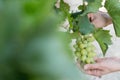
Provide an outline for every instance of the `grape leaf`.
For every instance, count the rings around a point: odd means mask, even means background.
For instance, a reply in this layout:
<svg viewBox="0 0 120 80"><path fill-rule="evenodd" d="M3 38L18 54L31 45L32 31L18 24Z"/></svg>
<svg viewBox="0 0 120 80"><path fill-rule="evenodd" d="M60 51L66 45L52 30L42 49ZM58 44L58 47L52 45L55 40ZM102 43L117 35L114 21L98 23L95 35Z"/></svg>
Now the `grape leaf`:
<svg viewBox="0 0 120 80"><path fill-rule="evenodd" d="M79 11L80 10L83 10L84 9L84 5L82 5L78 6Z"/></svg>
<svg viewBox="0 0 120 80"><path fill-rule="evenodd" d="M91 1L93 0L89 1L87 0L87 2L89 2L87 6L86 7L85 11L84 11L83 15L87 15L85 14L92 12L97 12L101 6L101 4L102 0L97 0Z"/></svg>
<svg viewBox="0 0 120 80"><path fill-rule="evenodd" d="M112 44L111 37L113 37L109 34L109 30L98 29L94 34L93 34L100 46L104 55L105 55L106 52L108 48L108 45Z"/></svg>
<svg viewBox="0 0 120 80"><path fill-rule="evenodd" d="M96 29L94 27L90 22L87 16L87 15L83 16L79 16L78 19L78 24L79 30L81 34L88 34L94 31Z"/></svg>
<svg viewBox="0 0 120 80"><path fill-rule="evenodd" d="M76 18L83 13L82 12L81 10L80 12L72 13L71 16L72 17L75 19Z"/></svg>
<svg viewBox="0 0 120 80"><path fill-rule="evenodd" d="M67 18L69 22L69 23L71 30L73 28L72 24L72 20L71 16L69 12L70 11L70 7L68 3L67 5L66 1L65 3L64 0L60 0L60 11L62 12L62 16L64 20Z"/></svg>
<svg viewBox="0 0 120 80"><path fill-rule="evenodd" d="M70 6L62 0L60 2L60 9L63 13L66 18L69 14Z"/></svg>
<svg viewBox="0 0 120 80"><path fill-rule="evenodd" d="M119 16L120 12L120 1L118 0L108 0L105 2L105 6L108 11L109 14L112 18L113 23L116 35L116 36L120 37L120 14Z"/></svg>

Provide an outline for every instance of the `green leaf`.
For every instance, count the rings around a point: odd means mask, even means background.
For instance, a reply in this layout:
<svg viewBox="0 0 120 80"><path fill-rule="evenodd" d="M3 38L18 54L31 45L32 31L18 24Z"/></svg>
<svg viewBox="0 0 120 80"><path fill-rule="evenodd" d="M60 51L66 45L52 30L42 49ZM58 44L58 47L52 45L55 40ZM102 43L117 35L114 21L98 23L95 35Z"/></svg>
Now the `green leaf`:
<svg viewBox="0 0 120 80"><path fill-rule="evenodd" d="M120 14L119 16L120 12L120 1L118 0L107 0L105 4L106 9L107 9L109 14L112 18L113 23L116 35L116 36L120 37Z"/></svg>
<svg viewBox="0 0 120 80"><path fill-rule="evenodd" d="M105 55L106 52L108 48L108 45L112 44L111 37L113 37L109 34L109 30L98 29L94 34L93 34L96 39L98 42L101 48L104 55Z"/></svg>
<svg viewBox="0 0 120 80"><path fill-rule="evenodd" d="M102 0L93 0L95 1L91 0L86 7L85 11L84 11L83 15L85 15L91 12L97 12L101 6L101 4ZM87 1L88 1L89 0L87 0Z"/></svg>
<svg viewBox="0 0 120 80"><path fill-rule="evenodd" d="M94 32L95 28L94 27L90 22L87 16L87 15L83 16L79 16L78 19L78 25L80 33L84 35L84 34L88 34Z"/></svg>
<svg viewBox="0 0 120 80"><path fill-rule="evenodd" d="M84 5L82 5L78 6L79 11L80 10L83 10L84 9Z"/></svg>
<svg viewBox="0 0 120 80"><path fill-rule="evenodd" d="M78 24L76 23L76 19L80 15L82 14L82 11L79 12L71 13L70 16L68 17L68 20L70 25L69 30L78 31L78 27L75 26L76 25ZM73 27L74 26L74 27Z"/></svg>
<svg viewBox="0 0 120 80"><path fill-rule="evenodd" d="M69 14L70 6L62 0L60 2L60 9L63 13L66 18Z"/></svg>
<svg viewBox="0 0 120 80"><path fill-rule="evenodd" d="M83 13L82 12L81 10L80 12L72 13L71 16L72 17L75 19L76 18Z"/></svg>

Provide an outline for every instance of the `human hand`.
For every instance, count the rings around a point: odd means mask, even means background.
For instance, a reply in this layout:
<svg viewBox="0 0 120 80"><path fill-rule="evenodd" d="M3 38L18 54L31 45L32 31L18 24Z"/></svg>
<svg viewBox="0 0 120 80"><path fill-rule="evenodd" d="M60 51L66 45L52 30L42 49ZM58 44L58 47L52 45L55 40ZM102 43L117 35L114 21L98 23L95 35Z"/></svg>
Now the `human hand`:
<svg viewBox="0 0 120 80"><path fill-rule="evenodd" d="M110 57L108 58L97 58L95 59L96 63L94 64L88 64L84 66L84 69L87 74L100 77L100 76L110 73L118 71L120 71L120 59L119 59L115 57Z"/></svg>
<svg viewBox="0 0 120 80"><path fill-rule="evenodd" d="M101 28L106 26L112 23L112 20L108 14L104 12L98 11L100 12L94 13L89 13L88 16L89 19L92 24L97 28Z"/></svg>

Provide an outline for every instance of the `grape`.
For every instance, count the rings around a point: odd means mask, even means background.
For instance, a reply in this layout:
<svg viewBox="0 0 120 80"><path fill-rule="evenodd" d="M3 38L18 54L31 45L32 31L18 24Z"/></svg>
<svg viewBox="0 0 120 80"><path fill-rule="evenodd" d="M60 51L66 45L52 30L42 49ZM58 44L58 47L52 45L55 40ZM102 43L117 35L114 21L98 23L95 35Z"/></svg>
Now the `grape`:
<svg viewBox="0 0 120 80"><path fill-rule="evenodd" d="M96 53L95 52L92 52L88 53L89 58L90 57L92 57L96 56Z"/></svg>
<svg viewBox="0 0 120 80"><path fill-rule="evenodd" d="M85 44L87 44L89 42L86 40L82 42Z"/></svg>
<svg viewBox="0 0 120 80"><path fill-rule="evenodd" d="M85 61L87 57L86 56L82 56L81 59L81 61L85 62L83 61Z"/></svg>
<svg viewBox="0 0 120 80"><path fill-rule="evenodd" d="M92 36L87 39L87 40L91 42L95 40L93 36Z"/></svg>
<svg viewBox="0 0 120 80"><path fill-rule="evenodd" d="M86 61L87 64L94 63L94 59L92 58L87 58Z"/></svg>
<svg viewBox="0 0 120 80"><path fill-rule="evenodd" d="M78 49L78 45L75 44L75 45L72 46L76 49L77 47Z"/></svg>
<svg viewBox="0 0 120 80"><path fill-rule="evenodd" d="M90 37L89 35L84 35L84 39L85 37L86 39Z"/></svg>
<svg viewBox="0 0 120 80"><path fill-rule="evenodd" d="M96 46L92 45L90 46L93 51L95 48L95 47Z"/></svg>
<svg viewBox="0 0 120 80"><path fill-rule="evenodd" d="M81 57L81 56L80 52L76 51L75 54L76 56Z"/></svg>
<svg viewBox="0 0 120 80"><path fill-rule="evenodd" d="M75 48L77 49L75 50L80 52L80 48Z"/></svg>
<svg viewBox="0 0 120 80"><path fill-rule="evenodd" d="M96 55L95 51L93 50L95 50L95 46L92 44L95 39L94 38L91 34L83 35L79 34L81 35L77 38L76 39L76 44L74 45L75 51L75 55L77 58L81 63L82 64L87 64L94 63L94 59L93 59Z"/></svg>
<svg viewBox="0 0 120 80"><path fill-rule="evenodd" d="M86 45L84 44L80 44L79 47L80 48L82 49L86 47Z"/></svg>
<svg viewBox="0 0 120 80"><path fill-rule="evenodd" d="M82 44L81 40L80 42L79 40L78 45Z"/></svg>
<svg viewBox="0 0 120 80"><path fill-rule="evenodd" d="M91 52L92 50L92 48L91 47L87 47L86 50L87 52Z"/></svg>
<svg viewBox="0 0 120 80"><path fill-rule="evenodd" d="M82 49L81 52L82 55L87 55L87 51L84 49Z"/></svg>
<svg viewBox="0 0 120 80"><path fill-rule="evenodd" d="M79 36L77 39L78 42L82 40L81 39Z"/></svg>
<svg viewBox="0 0 120 80"><path fill-rule="evenodd" d="M90 64L91 63L91 59L87 58L86 61L87 64Z"/></svg>

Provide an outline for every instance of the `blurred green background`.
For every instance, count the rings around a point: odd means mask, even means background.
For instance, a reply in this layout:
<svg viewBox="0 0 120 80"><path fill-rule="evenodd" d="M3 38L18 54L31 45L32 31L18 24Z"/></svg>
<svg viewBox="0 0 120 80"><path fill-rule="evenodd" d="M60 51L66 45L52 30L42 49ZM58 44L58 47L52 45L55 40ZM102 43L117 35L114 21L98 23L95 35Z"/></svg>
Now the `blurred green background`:
<svg viewBox="0 0 120 80"><path fill-rule="evenodd" d="M79 71L74 62L74 57L73 57L71 49L69 49L69 46L67 36L63 34L59 34L58 29L58 24L60 24L62 20L62 17L57 15L54 10L53 8L54 6L55 0L0 0L0 80L85 80L85 78L84 74Z"/></svg>

